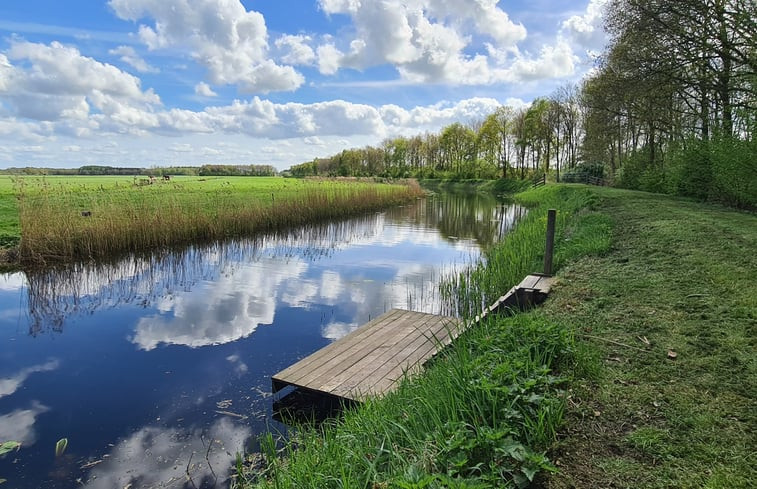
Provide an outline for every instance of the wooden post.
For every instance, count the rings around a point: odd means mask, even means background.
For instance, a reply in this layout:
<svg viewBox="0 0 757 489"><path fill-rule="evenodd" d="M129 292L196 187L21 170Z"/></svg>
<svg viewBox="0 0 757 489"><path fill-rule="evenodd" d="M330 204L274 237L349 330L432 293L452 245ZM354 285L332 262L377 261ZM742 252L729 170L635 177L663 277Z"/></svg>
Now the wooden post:
<svg viewBox="0 0 757 489"><path fill-rule="evenodd" d="M554 244L556 213L556 209L550 209L549 208L547 218L546 243L544 259L544 275L548 276L552 276L552 268Z"/></svg>

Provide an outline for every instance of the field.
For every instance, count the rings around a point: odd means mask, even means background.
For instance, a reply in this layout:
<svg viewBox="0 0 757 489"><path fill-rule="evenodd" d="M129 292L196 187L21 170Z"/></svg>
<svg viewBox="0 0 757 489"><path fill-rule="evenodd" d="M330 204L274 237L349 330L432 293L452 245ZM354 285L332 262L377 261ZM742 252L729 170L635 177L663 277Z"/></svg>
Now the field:
<svg viewBox="0 0 757 489"><path fill-rule="evenodd" d="M0 180L3 244L13 244L17 240L21 261L38 262L103 256L116 252L138 250L200 240L220 239L323 219L336 218L376 209L418 197L422 192L415 184L391 184L352 180L304 180L269 177L174 177L169 180L126 177L46 177L4 177Z"/></svg>
<svg viewBox="0 0 757 489"><path fill-rule="evenodd" d="M691 488L749 488L757 486L757 340L757 215L713 205L642 192L596 189L602 201L600 212L611 219L612 245L609 253L568 263L559 272L561 284L543 311L550 321L573 331L580 343L593 350L591 375L576 375L566 407L566 425L552 453L561 470L547 486L552 489L582 487Z"/></svg>

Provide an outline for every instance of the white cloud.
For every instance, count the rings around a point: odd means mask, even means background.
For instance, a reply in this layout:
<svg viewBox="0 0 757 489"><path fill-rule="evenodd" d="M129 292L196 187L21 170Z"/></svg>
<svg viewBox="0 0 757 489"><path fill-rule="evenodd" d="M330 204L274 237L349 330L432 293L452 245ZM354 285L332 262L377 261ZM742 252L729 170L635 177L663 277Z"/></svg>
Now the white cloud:
<svg viewBox="0 0 757 489"><path fill-rule="evenodd" d="M176 161L176 155L182 154L184 164L188 164L190 155L194 163L225 163L259 157L263 147L273 148L267 140L276 139L275 151L267 150L267 154L276 153L276 161L264 161L282 168L349 147L376 144L386 137L401 135L407 136L428 131L438 131L444 126L458 121L465 123L482 119L500 106L501 102L491 98L474 98L411 108L390 104L376 107L339 100L308 104L294 103L277 103L257 97L247 101L235 101L228 105L209 107L200 111L180 109L162 110L93 92L87 104L100 110L80 117L52 122L30 123L12 119L0 121L0 137L15 140L9 147L16 156L23 153L56 154L62 164L66 161L64 148L80 147L78 154L68 152L75 167L83 164L82 155L90 155L101 163L106 161L116 164L163 164ZM111 142L114 135L137 135L140 139L117 139L125 147L103 148L97 145L95 136L107 136ZM236 136L239 148L218 150L218 143ZM135 149L151 146L148 161ZM186 138L181 140L160 141L166 135ZM288 139L294 147L282 152L283 145ZM26 158L23 164L34 164L35 159ZM195 161L194 156L204 156L208 158ZM39 101L34 107L44 108ZM202 135L208 135L201 141L197 138Z"/></svg>
<svg viewBox="0 0 757 489"><path fill-rule="evenodd" d="M53 42L48 45L23 41L14 39L2 61L2 71L0 87L0 97L7 102L13 115L25 119L40 121L66 121L60 129L65 129L66 124L75 124L91 130L103 125L131 123L138 122L148 127L153 127L146 114L161 102L159 98L152 90L142 90L139 79L115 67L82 55L76 48ZM48 126L38 126L41 134L47 132Z"/></svg>
<svg viewBox="0 0 757 489"><path fill-rule="evenodd" d="M520 57L514 62L508 71L507 78L516 81L529 81L552 78L568 77L574 74L575 70L575 64L578 60L569 44L560 38L555 45L548 45L543 47L537 59L531 59Z"/></svg>
<svg viewBox="0 0 757 489"><path fill-rule="evenodd" d="M16 68L10 82L23 82L26 93L34 93L61 96L87 96L94 92L113 97L120 97L153 104L159 103L159 98L151 90L142 91L139 79L111 65L99 62L89 57L82 56L76 47L65 46L55 40L49 45L23 41L14 41L7 53L9 60L30 62L30 69Z"/></svg>
<svg viewBox="0 0 757 489"><path fill-rule="evenodd" d="M136 21L149 18L154 25L141 24L138 33L140 39L152 50L169 48L180 49L188 47L193 58L207 69L210 82L217 84L235 84L243 91L247 93L297 89L304 81L304 77L290 66L278 65L268 57L268 34L264 18L259 12L249 11L237 0L197 0L190 2L183 0L110 0L110 6L121 19Z"/></svg>
<svg viewBox="0 0 757 489"><path fill-rule="evenodd" d="M318 48L319 66L323 74L333 74L341 67L364 68L388 63L394 65L402 77L413 82L451 83L468 85L489 84L503 80L499 71L494 70L487 55L483 53L472 53L474 36L487 36L500 51L517 51L516 44L527 36L524 25L513 23L506 12L498 7L496 0L386 0L379 2L359 2L348 0L320 0L321 9L328 14L343 14L351 17L355 30L352 37L342 40L346 48L341 50L331 41Z"/></svg>
<svg viewBox="0 0 757 489"><path fill-rule="evenodd" d="M316 53L309 44L312 40L311 36L299 35L284 35L275 40L275 46L284 53L280 58L284 63L292 65L310 65L316 60Z"/></svg>
<svg viewBox="0 0 757 489"><path fill-rule="evenodd" d="M561 28L561 32L575 42L582 48L588 51L602 50L606 41L606 35L603 29L604 14L604 10L609 0L589 0L586 10L582 15L573 15L563 22Z"/></svg>
<svg viewBox="0 0 757 489"><path fill-rule="evenodd" d="M109 51L109 54L120 57L119 59L123 62L131 66L141 73L159 73L160 70L150 65L141 57L137 53L133 47L123 45Z"/></svg>
<svg viewBox="0 0 757 489"><path fill-rule="evenodd" d="M317 48L318 67L321 74L328 75L332 75L336 73L340 67L341 60L344 56L342 52L337 49L333 44L324 44Z"/></svg>
<svg viewBox="0 0 757 489"><path fill-rule="evenodd" d="M208 84L204 82L199 82L194 88L196 94L204 97L216 97L217 93L212 90Z"/></svg>
<svg viewBox="0 0 757 489"><path fill-rule="evenodd" d="M178 476L185 480L184 466L193 484L202 485L203 481L217 477L219 483L225 482L233 464L233 453L244 452L244 443L251 435L250 428L233 422L227 418L221 418L211 424L207 431L196 428L189 430L151 426L145 427L121 441L111 450L104 462L93 469L83 487L90 489L105 489L133 487L167 487L176 483ZM177 475L177 466L182 467L181 473Z"/></svg>
<svg viewBox="0 0 757 489"><path fill-rule="evenodd" d="M321 336L331 340L337 340L345 336L359 327L360 325L357 323L331 322L321 327Z"/></svg>
<svg viewBox="0 0 757 489"><path fill-rule="evenodd" d="M224 344L249 336L262 324L273 324L277 293L282 284L288 281L298 280L308 267L304 261L293 259L283 263L271 259L261 258L260 262L240 269L237 273L222 276L212 283L205 283L190 292L177 294L173 297L164 299L158 306L164 314L139 319L132 341L142 350L152 350L162 343L195 347Z"/></svg>
<svg viewBox="0 0 757 489"><path fill-rule="evenodd" d="M194 147L190 144L182 143L174 143L174 144L170 146L169 150L173 152L180 153L190 153L194 151Z"/></svg>
<svg viewBox="0 0 757 489"><path fill-rule="evenodd" d="M314 146L325 146L325 143L322 139L317 136L311 136L303 139L303 143Z"/></svg>

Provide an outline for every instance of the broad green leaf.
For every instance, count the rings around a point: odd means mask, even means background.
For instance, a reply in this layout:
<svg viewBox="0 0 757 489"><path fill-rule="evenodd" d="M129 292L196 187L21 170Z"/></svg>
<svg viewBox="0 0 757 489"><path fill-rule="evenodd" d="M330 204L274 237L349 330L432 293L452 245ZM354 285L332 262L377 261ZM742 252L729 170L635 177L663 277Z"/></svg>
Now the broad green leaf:
<svg viewBox="0 0 757 489"><path fill-rule="evenodd" d="M1 456L14 450L18 450L20 448L21 444L20 442L14 441L7 441L0 444L0 456Z"/></svg>

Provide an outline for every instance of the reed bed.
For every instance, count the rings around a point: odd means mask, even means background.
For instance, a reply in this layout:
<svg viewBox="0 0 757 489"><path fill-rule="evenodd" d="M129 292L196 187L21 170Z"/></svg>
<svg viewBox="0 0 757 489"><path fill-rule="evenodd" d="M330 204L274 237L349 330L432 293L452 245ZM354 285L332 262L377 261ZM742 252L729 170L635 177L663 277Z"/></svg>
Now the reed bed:
<svg viewBox="0 0 757 489"><path fill-rule="evenodd" d="M176 182L152 185L134 185L124 180L110 186L51 185L47 182L18 188L21 230L20 255L23 262L42 262L102 257L125 251L136 251L196 241L210 241L285 228L323 220L346 217L402 203L420 196L424 192L413 182L390 184L356 181L283 181L273 186L268 178L257 189L249 184L250 178L241 185L239 179L227 179L218 183Z"/></svg>
<svg viewBox="0 0 757 489"><path fill-rule="evenodd" d="M570 330L535 311L506 318L492 316L463 333L452 346L444 350L420 376L403 380L398 390L381 399L369 401L341 418L319 426L299 426L287 440L279 440L271 433L261 438L262 465L249 469L239 456L234 486L240 488L460 488L527 487L542 473L557 470L545 455L562 423L565 404L564 387L573 366L588 361ZM546 212L551 206L559 210L556 267L585 254L605 253L609 246L609 229L606 221L590 210L597 200L592 191L584 187L548 186L519 195L521 201L535 206L505 239L488 252L484 260L447 282L443 291L467 322L490 297L499 296L527 274L538 270L543 253Z"/></svg>

